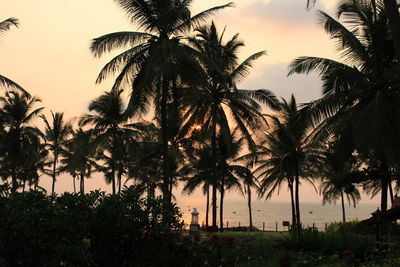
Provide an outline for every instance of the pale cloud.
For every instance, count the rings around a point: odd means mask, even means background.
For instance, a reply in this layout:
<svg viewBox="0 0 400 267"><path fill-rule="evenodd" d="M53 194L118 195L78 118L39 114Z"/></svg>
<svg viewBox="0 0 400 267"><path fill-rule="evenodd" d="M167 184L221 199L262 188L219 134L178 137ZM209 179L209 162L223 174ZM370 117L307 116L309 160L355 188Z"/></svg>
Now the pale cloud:
<svg viewBox="0 0 400 267"><path fill-rule="evenodd" d="M258 68L257 75L248 79L241 84L241 88L254 89L267 89L271 91L280 98L289 99L293 93L296 98L298 103L306 103L321 97L321 86L322 84L319 78L315 75L311 74L307 76L305 75L295 75L288 77L287 76L289 69L288 63L281 63L279 64L267 64L260 68ZM260 85L264 85L261 88Z"/></svg>

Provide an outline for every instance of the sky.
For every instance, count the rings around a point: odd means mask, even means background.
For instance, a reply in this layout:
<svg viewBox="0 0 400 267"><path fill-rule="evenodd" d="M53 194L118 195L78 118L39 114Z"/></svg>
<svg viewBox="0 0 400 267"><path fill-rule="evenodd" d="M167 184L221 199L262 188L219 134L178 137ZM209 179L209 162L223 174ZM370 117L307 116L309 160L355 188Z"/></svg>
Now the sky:
<svg viewBox="0 0 400 267"><path fill-rule="evenodd" d="M64 112L67 118L76 117L86 112L89 102L111 88L112 78L101 84L95 84L96 77L102 67L115 53L97 59L90 53L89 48L92 39L111 32L131 30L135 31L139 30L137 26L131 23L123 11L111 0L64 0L60 1L48 0L3 0L0 19L15 17L20 20L19 29L13 28L0 39L0 73L20 84L33 95L42 99L41 106L46 107L45 114L49 114L50 110L57 112ZM247 78L241 82L239 87L250 89L269 89L279 97L288 98L293 93L300 104L320 97L321 81L314 75L297 75L286 78L289 63L298 56L316 56L336 58L334 44L323 31L315 13L318 8L334 15L335 0L321 0L313 10L306 10L306 0L236 0L234 8L229 8L218 13L213 19L220 30L227 26L225 36L230 37L237 33L246 45L240 54L242 60L255 52L266 50L268 55L258 60L253 70ZM193 0L193 14L211 7L227 3L221 0ZM321 198L310 186L302 185L302 202L320 202ZM66 175L59 177L56 187L58 192L72 191L72 178ZM109 186L105 185L101 175L96 175L86 183L87 190L102 188L109 190ZM273 197L272 201L289 201L289 196L284 188L279 196ZM42 184L45 188L50 188L50 178L44 176ZM237 198L239 194L229 193L227 198ZM196 193L194 197L201 198L201 193ZM364 196L364 202L369 200Z"/></svg>

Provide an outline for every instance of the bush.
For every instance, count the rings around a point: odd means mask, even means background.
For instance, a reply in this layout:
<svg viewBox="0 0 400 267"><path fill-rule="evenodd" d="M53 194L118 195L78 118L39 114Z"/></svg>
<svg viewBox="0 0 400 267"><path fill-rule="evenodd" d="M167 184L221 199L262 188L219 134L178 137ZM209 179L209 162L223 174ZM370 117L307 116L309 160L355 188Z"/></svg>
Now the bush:
<svg viewBox="0 0 400 267"><path fill-rule="evenodd" d="M58 197L51 197L39 192L18 193L11 195L4 192L0 193L0 259L3 258L13 266L123 266L158 265L158 261L172 261L167 257L161 257L175 250L177 245L171 245L174 239L179 238L170 230L179 228L180 213L176 205L164 203L161 199L149 200L141 199L138 191L133 187L123 191L120 196L107 195L103 192L95 191L85 195L66 193Z"/></svg>
<svg viewBox="0 0 400 267"><path fill-rule="evenodd" d="M320 232L315 229L302 229L300 233L300 239L295 232L292 232L289 238L287 238L283 245L286 249L299 251L307 253L314 253L321 256L330 256L335 255L343 261L347 263L350 262L365 261L368 255L375 250L375 241L374 236L358 234L351 231L351 225L347 225L346 227L334 227L328 228L328 231L324 232Z"/></svg>

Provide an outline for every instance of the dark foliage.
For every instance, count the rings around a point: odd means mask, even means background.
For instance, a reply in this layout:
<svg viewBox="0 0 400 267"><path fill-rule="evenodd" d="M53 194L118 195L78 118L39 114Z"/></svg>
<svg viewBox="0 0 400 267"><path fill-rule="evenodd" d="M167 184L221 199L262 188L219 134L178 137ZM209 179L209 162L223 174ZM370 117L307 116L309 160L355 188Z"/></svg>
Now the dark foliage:
<svg viewBox="0 0 400 267"><path fill-rule="evenodd" d="M47 196L39 192L8 194L6 190L0 191L0 258L4 259L12 266L171 266L175 264L169 254L178 255L179 242L174 241L176 235L171 230L178 228L180 215L177 207L173 204L166 204L161 199L149 200L142 199L134 186L123 191L120 196L107 195L103 192L95 191L85 195L66 193L58 197Z"/></svg>

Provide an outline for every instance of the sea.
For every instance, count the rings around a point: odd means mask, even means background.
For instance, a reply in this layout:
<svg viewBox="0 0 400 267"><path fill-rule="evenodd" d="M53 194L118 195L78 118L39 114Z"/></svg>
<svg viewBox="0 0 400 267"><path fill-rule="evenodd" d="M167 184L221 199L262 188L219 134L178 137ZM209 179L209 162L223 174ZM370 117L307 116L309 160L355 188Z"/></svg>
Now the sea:
<svg viewBox="0 0 400 267"><path fill-rule="evenodd" d="M270 231L287 231L289 227L283 226L283 221L287 221L291 222L291 205L287 202L270 202L259 200L252 201L253 223L254 226L261 230ZM333 223L342 221L342 211L340 201L335 205L331 204L323 205L320 203L300 203L300 208L301 220L304 227L315 227L324 232L326 226ZM249 215L246 199L226 199L224 202L224 225L230 227L245 226L249 226ZM180 208L182 214L182 218L186 224L191 222L191 213L195 207L199 214L199 224L204 226L206 212L205 201L199 199L195 200L188 198L179 199L177 203ZM346 221L360 221L371 217L371 213L377 209L378 204L365 203L361 203L354 208L353 206L345 205L346 217ZM211 207L209 218L211 223ZM218 221L219 219L219 209L218 211Z"/></svg>

